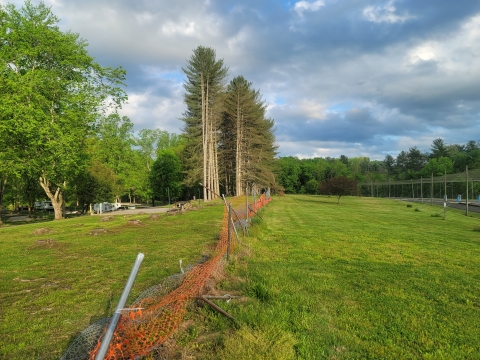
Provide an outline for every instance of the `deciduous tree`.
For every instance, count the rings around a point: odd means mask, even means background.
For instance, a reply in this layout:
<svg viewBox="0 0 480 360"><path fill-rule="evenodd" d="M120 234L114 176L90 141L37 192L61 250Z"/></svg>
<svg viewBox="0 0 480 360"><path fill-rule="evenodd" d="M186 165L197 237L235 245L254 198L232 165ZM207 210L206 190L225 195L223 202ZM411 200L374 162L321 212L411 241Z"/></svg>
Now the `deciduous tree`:
<svg viewBox="0 0 480 360"><path fill-rule="evenodd" d="M340 177L335 177L321 183L319 187L319 194L332 195L337 197L337 203L339 204L341 196L356 195L358 192L358 184L356 180L348 178L344 176L338 176Z"/></svg>
<svg viewBox="0 0 480 360"><path fill-rule="evenodd" d="M171 150L164 150L159 153L157 158L153 164L150 179L151 186L154 198L164 201L167 199L167 195L173 198L179 197L181 193L182 169L181 163L179 157Z"/></svg>
<svg viewBox="0 0 480 360"><path fill-rule="evenodd" d="M120 87L126 73L121 69L103 68L94 61L87 51L87 43L74 33L60 31L57 25L59 20L42 2L36 7L28 0L23 7L18 9L12 4L0 7L0 69L1 73L0 94L0 138L7 139L9 145L7 150L0 148L0 159L13 166L6 170L10 173L25 172L32 175L39 174L39 182L55 208L55 220L63 218L64 189L67 181L73 179L82 166L85 140L101 111L107 107L116 108L127 97Z"/></svg>

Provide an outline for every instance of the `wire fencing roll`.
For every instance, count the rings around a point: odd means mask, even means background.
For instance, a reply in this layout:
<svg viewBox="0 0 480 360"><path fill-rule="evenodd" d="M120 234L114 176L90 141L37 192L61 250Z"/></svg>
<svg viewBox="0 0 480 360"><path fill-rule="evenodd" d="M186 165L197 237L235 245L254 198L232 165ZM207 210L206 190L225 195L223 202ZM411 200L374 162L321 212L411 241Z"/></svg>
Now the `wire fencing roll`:
<svg viewBox="0 0 480 360"><path fill-rule="evenodd" d="M228 227L231 222L228 215L228 208L225 206L219 239L212 256L191 267L187 267L183 273L173 275L160 283L144 291L129 307L123 311L105 358L109 360L134 359L147 355L160 346L172 335L182 322L186 311L188 302L201 295L208 280L222 267L227 250L228 240ZM102 338L109 323L109 318L98 321L85 329L72 343L60 360L81 360L94 359L101 345ZM241 219L246 220L247 216L250 218L271 200L269 190L253 202L248 204L248 211L245 202L245 197L238 197L231 200L238 220L232 219L238 224ZM231 241L229 249L233 250L235 242Z"/></svg>

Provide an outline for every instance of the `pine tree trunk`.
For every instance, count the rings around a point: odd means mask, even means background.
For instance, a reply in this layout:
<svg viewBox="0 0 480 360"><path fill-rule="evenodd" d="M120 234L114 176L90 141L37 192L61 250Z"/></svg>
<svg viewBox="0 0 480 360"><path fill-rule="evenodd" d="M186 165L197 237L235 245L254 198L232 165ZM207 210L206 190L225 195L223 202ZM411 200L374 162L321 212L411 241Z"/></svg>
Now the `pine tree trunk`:
<svg viewBox="0 0 480 360"><path fill-rule="evenodd" d="M202 72L201 77L201 104L202 130L203 164L203 195L204 201L208 201L207 194L208 196L207 186L208 188L207 177L207 129L205 109L206 109L205 88L204 77Z"/></svg>
<svg viewBox="0 0 480 360"><path fill-rule="evenodd" d="M215 131L213 134L213 150L214 170L214 190L216 194L220 194L219 179L219 175L218 158L217 143L218 143L216 127L215 125ZM217 195L214 194L214 198L217 198Z"/></svg>
<svg viewBox="0 0 480 360"><path fill-rule="evenodd" d="M237 94L236 125L236 153L235 157L236 161L236 169L235 173L236 175L235 194L240 197L241 193L241 150L240 146L241 140L240 107L240 101L239 94Z"/></svg>

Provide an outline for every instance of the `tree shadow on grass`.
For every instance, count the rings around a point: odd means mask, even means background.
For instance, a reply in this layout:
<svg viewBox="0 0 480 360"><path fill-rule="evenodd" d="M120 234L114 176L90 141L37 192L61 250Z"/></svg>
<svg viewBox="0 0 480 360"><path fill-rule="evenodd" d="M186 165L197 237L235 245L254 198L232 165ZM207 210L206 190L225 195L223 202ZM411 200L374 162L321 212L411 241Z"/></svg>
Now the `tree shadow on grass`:
<svg viewBox="0 0 480 360"><path fill-rule="evenodd" d="M298 203L310 203L308 204L315 203L320 204L337 205L337 198L333 196L331 197L322 197L313 195L309 195L312 197L310 198L304 198L300 199L296 198L295 201Z"/></svg>

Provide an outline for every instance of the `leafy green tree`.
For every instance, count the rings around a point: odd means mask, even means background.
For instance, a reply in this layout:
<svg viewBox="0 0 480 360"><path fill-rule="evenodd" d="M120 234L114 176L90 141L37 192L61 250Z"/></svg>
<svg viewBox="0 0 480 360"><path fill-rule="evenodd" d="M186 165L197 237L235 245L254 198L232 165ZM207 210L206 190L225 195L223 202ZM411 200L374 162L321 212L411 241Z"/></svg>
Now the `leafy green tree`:
<svg viewBox="0 0 480 360"><path fill-rule="evenodd" d="M92 159L97 162L105 164L112 170L115 175L116 183L114 188L116 193L116 199L118 202L123 195L132 196L132 187L139 187L139 184L132 179L139 170L138 154L136 154L132 147L136 144L133 132L133 124L129 118L125 116L121 117L116 113L100 118L96 125L96 137L92 139L91 152Z"/></svg>
<svg viewBox="0 0 480 360"><path fill-rule="evenodd" d="M437 176L444 175L446 171L447 175L448 174L453 172L453 162L451 158L445 157L441 157L437 158L431 158L427 163L422 170L422 174L424 177L428 177L432 175Z"/></svg>
<svg viewBox="0 0 480 360"><path fill-rule="evenodd" d="M319 186L319 182L318 181L314 179L310 179L310 180L306 182L305 186L305 190L307 194L311 194L314 195L318 193Z"/></svg>
<svg viewBox="0 0 480 360"><path fill-rule="evenodd" d="M154 199L158 199L164 202L168 199L168 194L172 198L178 198L182 192L182 165L179 157L175 154L173 150L164 150L159 153L157 158L153 164L150 176L150 182L154 198Z"/></svg>
<svg viewBox="0 0 480 360"><path fill-rule="evenodd" d="M348 175L348 170L347 166L343 162L338 159L331 159L331 161L329 161L328 166L326 170L325 177L326 179L333 178L341 176L345 176Z"/></svg>
<svg viewBox="0 0 480 360"><path fill-rule="evenodd" d="M74 193L82 213L88 210L88 206L93 203L97 203L114 200L115 196L115 192L116 176L112 170L105 163L93 162L90 166L78 174L74 182Z"/></svg>
<svg viewBox="0 0 480 360"><path fill-rule="evenodd" d="M301 184L300 182L301 166L300 167L301 161L296 157L281 157L278 161L280 172L279 182L285 189L285 193L289 193L294 194L300 190Z"/></svg>
<svg viewBox="0 0 480 360"><path fill-rule="evenodd" d="M69 32L61 32L57 25L59 20L42 2L36 7L28 0L23 7L18 9L12 4L0 7L0 35L1 39L0 68L2 73L0 87L0 137L8 142L8 150L0 149L0 159L13 167L6 169L9 174L24 172L32 175L39 174L39 183L54 206L56 220L63 218L64 193L67 181L74 179L85 162L85 139L90 132L100 112L108 106L118 107L127 96L120 86L126 73L121 69L101 68L86 51L87 43L76 34ZM0 173L6 170L3 166Z"/></svg>

